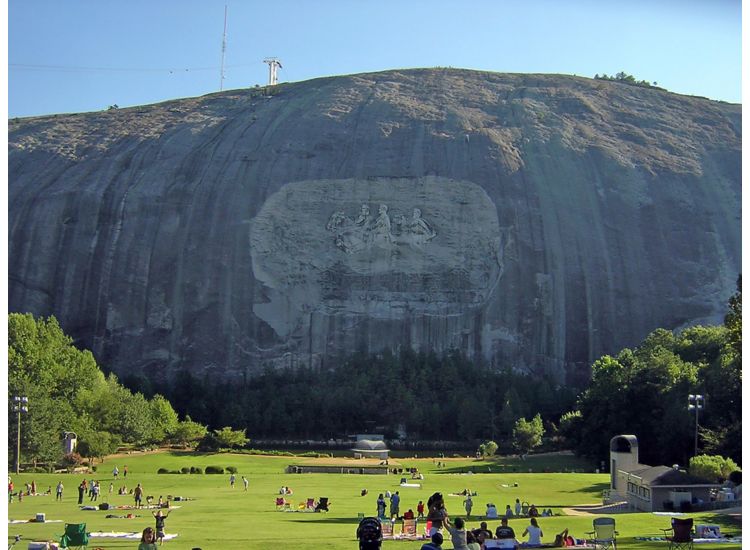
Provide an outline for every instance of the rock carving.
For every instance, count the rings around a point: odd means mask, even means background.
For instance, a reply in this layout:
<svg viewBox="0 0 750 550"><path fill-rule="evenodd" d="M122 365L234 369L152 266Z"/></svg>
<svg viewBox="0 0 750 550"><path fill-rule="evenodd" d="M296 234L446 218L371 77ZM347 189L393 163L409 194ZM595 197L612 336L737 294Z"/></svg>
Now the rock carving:
<svg viewBox="0 0 750 550"><path fill-rule="evenodd" d="M421 249L426 243L434 238L437 234L428 221L424 219L420 208L413 208L412 218L408 220L403 214L395 215L393 223L388 212L388 205L380 203L378 210L378 216L371 222L370 210L367 204L362 205L358 216L355 221L340 210L334 212L330 217L325 229L334 234L334 242L336 247L348 254L353 254L363 251L369 250L373 247L389 249L404 246L408 246L414 249Z"/></svg>

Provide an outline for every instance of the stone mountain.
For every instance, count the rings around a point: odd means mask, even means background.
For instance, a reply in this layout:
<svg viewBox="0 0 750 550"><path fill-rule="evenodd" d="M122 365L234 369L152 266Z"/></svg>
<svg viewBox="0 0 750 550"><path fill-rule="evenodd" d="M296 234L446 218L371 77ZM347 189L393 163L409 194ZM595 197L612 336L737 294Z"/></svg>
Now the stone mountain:
<svg viewBox="0 0 750 550"><path fill-rule="evenodd" d="M448 69L424 69L343 76L257 89L239 90L133 108L9 121L9 310L54 316L81 345L92 349L99 362L121 374L141 372L161 380L187 368L198 375L245 376L267 366L328 365L352 351L410 348L442 351L453 347L486 362L575 381L584 378L592 359L638 343L651 329L720 322L740 271L741 107L661 90L563 75L500 74Z"/></svg>

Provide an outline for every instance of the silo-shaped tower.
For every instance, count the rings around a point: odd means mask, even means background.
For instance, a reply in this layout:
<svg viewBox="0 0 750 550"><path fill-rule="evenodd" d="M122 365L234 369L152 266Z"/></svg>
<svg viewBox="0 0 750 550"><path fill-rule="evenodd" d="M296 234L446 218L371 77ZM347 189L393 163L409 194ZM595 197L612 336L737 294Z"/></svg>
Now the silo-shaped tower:
<svg viewBox="0 0 750 550"><path fill-rule="evenodd" d="M635 435L617 435L610 440L610 460L611 490L615 492L625 491L626 488L618 486L617 474L618 470L623 470L628 471L636 469L639 463L638 442Z"/></svg>

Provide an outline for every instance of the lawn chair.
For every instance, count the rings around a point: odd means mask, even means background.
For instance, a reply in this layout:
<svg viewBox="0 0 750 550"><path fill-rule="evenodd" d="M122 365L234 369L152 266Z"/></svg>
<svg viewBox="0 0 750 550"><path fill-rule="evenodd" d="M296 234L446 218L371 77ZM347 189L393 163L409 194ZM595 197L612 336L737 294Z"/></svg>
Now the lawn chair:
<svg viewBox="0 0 750 550"><path fill-rule="evenodd" d="M315 499L313 498L308 498L304 506L300 505L300 508L305 510L303 511L315 511L316 506Z"/></svg>
<svg viewBox="0 0 750 550"><path fill-rule="evenodd" d="M671 527L667 529L663 529L666 539L670 542L669 550L693 550L693 518L682 519L678 518L671 518ZM671 536L667 535L671 532Z"/></svg>
<svg viewBox="0 0 750 550"><path fill-rule="evenodd" d="M382 539L394 539L393 524L390 520L385 520L381 522Z"/></svg>
<svg viewBox="0 0 750 550"><path fill-rule="evenodd" d="M329 507L329 502L328 497L320 497L320 498L317 504L314 509L315 512L325 511L328 512L329 510L328 505Z"/></svg>
<svg viewBox="0 0 750 550"><path fill-rule="evenodd" d="M414 541L417 537L417 519L404 519L402 525L402 532L401 534L403 538L407 538Z"/></svg>
<svg viewBox="0 0 750 550"><path fill-rule="evenodd" d="M607 550L609 549L616 550L616 536L618 533L615 529L615 519L608 517L602 517L593 519L594 531L586 533L590 535L592 540L590 542L594 545L595 549L601 548L603 550Z"/></svg>
<svg viewBox="0 0 750 550"><path fill-rule="evenodd" d="M427 520L425 524L424 537L426 538L430 538L431 534L432 526L432 520Z"/></svg>
<svg viewBox="0 0 750 550"><path fill-rule="evenodd" d="M85 522L80 524L65 524L65 531L61 538L60 543L60 548L75 548L79 549L87 547L89 542L89 533L86 532L86 526Z"/></svg>

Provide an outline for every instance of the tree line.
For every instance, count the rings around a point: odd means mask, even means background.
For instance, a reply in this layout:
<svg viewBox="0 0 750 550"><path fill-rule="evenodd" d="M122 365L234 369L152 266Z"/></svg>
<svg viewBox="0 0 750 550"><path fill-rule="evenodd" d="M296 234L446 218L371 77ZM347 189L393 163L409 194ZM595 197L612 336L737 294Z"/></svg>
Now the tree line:
<svg viewBox="0 0 750 550"><path fill-rule="evenodd" d="M122 385L114 374L104 375L90 351L77 349L69 336L65 335L54 317L36 319L30 314L10 313L8 319L8 457L15 457L16 448L18 412L14 408L14 397L28 397L28 411L21 412L21 459L25 462L52 464L60 463L63 457L62 441L64 432L74 432L77 436L79 454L91 457L100 457L115 452L121 444L150 445L171 441L193 440L206 435L206 427L187 419L181 421L167 398L157 394L147 398L141 393L134 393Z"/></svg>
<svg viewBox="0 0 750 550"><path fill-rule="evenodd" d="M115 375L102 373L89 351L76 349L53 317L35 320L31 314L10 314L8 336L9 456L15 456L15 419L12 396L28 396L29 413L22 413L22 455L24 460L46 462L60 460L62 432L76 431L82 455L101 457L124 443L140 445L210 441L213 446L233 446L247 442L246 432L253 438L328 439L379 427L390 439L406 431L410 439L466 441L467 446L496 441L500 452L525 451L538 446L544 433L547 448L567 448L597 460L607 460L610 437L624 433L637 435L642 462L654 464L686 464L693 453L695 417L687 408L688 394L704 394L706 406L700 411L699 452L725 456L741 464L741 284L729 303L729 310L723 326L694 326L675 333L658 328L636 347L602 357L593 364L590 383L583 389L561 386L549 378L529 376L509 369L494 370L455 351L440 355L409 350L376 354L356 353L327 369L269 369L244 381L227 381L195 376L185 369L159 396L149 378L129 376L120 382Z"/></svg>

